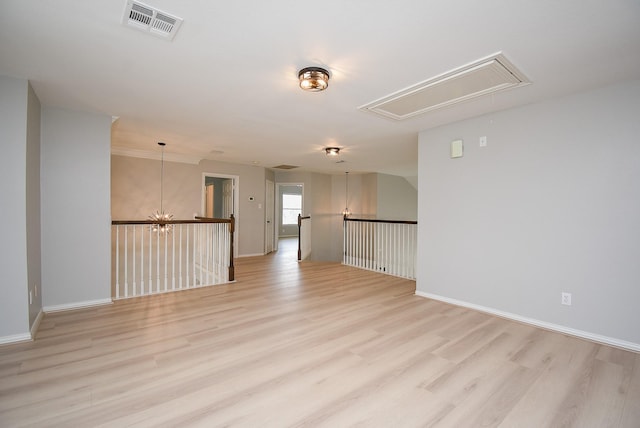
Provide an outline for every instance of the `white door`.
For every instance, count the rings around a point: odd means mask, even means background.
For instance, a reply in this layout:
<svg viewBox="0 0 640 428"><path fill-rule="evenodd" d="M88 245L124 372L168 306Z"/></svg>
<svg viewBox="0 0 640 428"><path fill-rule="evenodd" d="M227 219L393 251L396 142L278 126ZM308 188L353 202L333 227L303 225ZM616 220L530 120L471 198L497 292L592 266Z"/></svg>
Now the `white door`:
<svg viewBox="0 0 640 428"><path fill-rule="evenodd" d="M266 224L265 229L265 254L267 254L274 251L275 231L275 225L274 218L275 208L274 204L275 198L275 185L273 181L267 180L266 181L265 215Z"/></svg>

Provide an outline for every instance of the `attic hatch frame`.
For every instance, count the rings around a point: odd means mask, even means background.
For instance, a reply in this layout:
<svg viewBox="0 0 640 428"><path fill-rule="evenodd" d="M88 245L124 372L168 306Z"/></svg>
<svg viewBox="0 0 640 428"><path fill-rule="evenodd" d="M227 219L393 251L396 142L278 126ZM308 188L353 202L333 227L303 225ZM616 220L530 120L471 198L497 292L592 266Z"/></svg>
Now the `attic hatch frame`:
<svg viewBox="0 0 640 428"><path fill-rule="evenodd" d="M528 85L532 82L510 62L502 53L499 52L406 88L359 107L359 109L400 121L434 110L507 89Z"/></svg>

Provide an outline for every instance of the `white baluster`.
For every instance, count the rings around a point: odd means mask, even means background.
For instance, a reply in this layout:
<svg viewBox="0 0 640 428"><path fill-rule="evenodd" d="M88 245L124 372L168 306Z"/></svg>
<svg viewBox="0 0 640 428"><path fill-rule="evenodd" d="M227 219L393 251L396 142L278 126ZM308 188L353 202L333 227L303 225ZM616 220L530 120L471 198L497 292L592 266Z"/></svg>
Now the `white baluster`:
<svg viewBox="0 0 640 428"><path fill-rule="evenodd" d="M167 291L167 286L169 282L169 275L167 269L168 268L167 257L168 253L167 248L167 242L169 239L169 231L168 233L165 225L164 236L164 291Z"/></svg>
<svg viewBox="0 0 640 428"><path fill-rule="evenodd" d="M183 250L182 243L183 237L182 233L183 229L183 224L180 224L179 227L179 289L183 289L183 285L182 264L182 254Z"/></svg>
<svg viewBox="0 0 640 428"><path fill-rule="evenodd" d="M193 260L192 264L193 274L193 286L196 287L198 279L196 269L198 253L198 248L199 234L200 225L196 224L194 228L193 243Z"/></svg>
<svg viewBox="0 0 640 428"><path fill-rule="evenodd" d="M128 238L128 225L125 225L124 228L124 280L124 298L128 297Z"/></svg>
<svg viewBox="0 0 640 428"><path fill-rule="evenodd" d="M152 253L153 249L152 242L152 238L153 232L152 225L149 225L149 245L148 249L149 254L148 267L149 290L148 294L152 294L153 290L153 285L152 262Z"/></svg>
<svg viewBox="0 0 640 428"><path fill-rule="evenodd" d="M116 249L115 260L115 275L116 287L115 285L116 293L116 299L119 299L120 295L120 283L119 278L120 274L119 269L119 244L120 246L119 237L119 233L120 225L115 225L116 231L116 246L115 251Z"/></svg>
<svg viewBox="0 0 640 428"><path fill-rule="evenodd" d="M175 290L176 286L175 269L175 239L176 232L175 228L175 224L172 229L172 259L171 257L172 263L172 271L171 269L172 275L172 290Z"/></svg>
<svg viewBox="0 0 640 428"><path fill-rule="evenodd" d="M186 250L186 261L185 265L186 275L186 288L190 288L189 274L190 270L189 255L190 257L190 240L191 230L192 230L194 226L193 224L189 224L186 228L187 228Z"/></svg>
<svg viewBox="0 0 640 428"><path fill-rule="evenodd" d="M204 278L203 277L204 273L203 269L204 257L203 251L204 247L204 225L199 223L198 228L198 243L197 247L198 253L198 265L197 263L198 271L198 287L202 286L204 282Z"/></svg>
<svg viewBox="0 0 640 428"><path fill-rule="evenodd" d="M132 292L133 296L137 296L136 281L136 229L136 225L132 225L133 232L132 241Z"/></svg>
<svg viewBox="0 0 640 428"><path fill-rule="evenodd" d="M143 224L140 227L140 295L145 295L144 288L144 242L145 228Z"/></svg>
<svg viewBox="0 0 640 428"><path fill-rule="evenodd" d="M212 242L211 241L211 224L207 224L204 226L206 246L205 251L205 258L204 262L206 267L205 268L205 282L203 285L211 285L210 274L210 266L211 246Z"/></svg>

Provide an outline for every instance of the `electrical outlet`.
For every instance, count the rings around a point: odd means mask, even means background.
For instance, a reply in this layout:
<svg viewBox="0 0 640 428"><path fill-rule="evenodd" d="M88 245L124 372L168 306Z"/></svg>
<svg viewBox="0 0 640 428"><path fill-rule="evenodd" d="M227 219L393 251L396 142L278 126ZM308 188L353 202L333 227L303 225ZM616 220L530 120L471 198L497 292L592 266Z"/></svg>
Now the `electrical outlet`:
<svg viewBox="0 0 640 428"><path fill-rule="evenodd" d="M572 296L571 293L563 292L562 291L561 300L562 305L572 306L571 305L571 300Z"/></svg>
<svg viewBox="0 0 640 428"><path fill-rule="evenodd" d="M29 291L29 303L30 305L33 304L33 291Z"/></svg>

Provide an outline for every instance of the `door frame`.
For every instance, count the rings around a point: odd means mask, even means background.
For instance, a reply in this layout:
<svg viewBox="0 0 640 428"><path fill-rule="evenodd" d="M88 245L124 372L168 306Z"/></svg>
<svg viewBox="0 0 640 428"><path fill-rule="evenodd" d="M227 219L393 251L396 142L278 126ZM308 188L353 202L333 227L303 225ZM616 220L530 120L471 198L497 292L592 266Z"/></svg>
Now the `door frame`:
<svg viewBox="0 0 640 428"><path fill-rule="evenodd" d="M281 200L280 193L281 193L280 186L300 186L302 199L301 206L301 215L305 216L305 199L304 182L276 182L275 203L275 219L274 217L275 225L275 246L277 250L280 235L281 217Z"/></svg>
<svg viewBox="0 0 640 428"><path fill-rule="evenodd" d="M276 228L277 230L275 214L276 215L275 205L276 203L276 188L274 180L266 179L265 182L265 238L264 253L268 254L271 252L277 251L278 248L276 236ZM274 211L271 214L271 222L273 230L270 237L268 222L269 214L270 209ZM273 191L273 199L271 208L269 205L269 191ZM272 241L271 251L268 251L268 244L270 240Z"/></svg>
<svg viewBox="0 0 640 428"><path fill-rule="evenodd" d="M239 200L239 190L240 184L238 175L232 175L213 172L203 172L201 182L201 212L203 216L206 211L205 207L206 201L206 177L229 179L232 179L233 187L233 212L235 220L234 241L235 242L234 249L234 258L237 258L239 253L239 246L238 233L240 221Z"/></svg>

